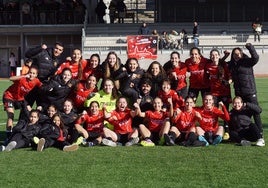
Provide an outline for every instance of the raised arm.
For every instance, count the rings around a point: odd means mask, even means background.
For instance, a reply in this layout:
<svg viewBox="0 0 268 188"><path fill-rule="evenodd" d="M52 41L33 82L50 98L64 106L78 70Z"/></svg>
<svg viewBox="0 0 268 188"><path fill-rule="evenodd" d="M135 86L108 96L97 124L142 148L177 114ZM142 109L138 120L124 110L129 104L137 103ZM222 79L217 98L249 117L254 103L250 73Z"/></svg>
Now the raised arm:
<svg viewBox="0 0 268 188"><path fill-rule="evenodd" d="M136 110L134 111L136 111L136 115L140 117L145 117L145 112L141 112L141 111L140 107L138 103L134 103L134 106Z"/></svg>

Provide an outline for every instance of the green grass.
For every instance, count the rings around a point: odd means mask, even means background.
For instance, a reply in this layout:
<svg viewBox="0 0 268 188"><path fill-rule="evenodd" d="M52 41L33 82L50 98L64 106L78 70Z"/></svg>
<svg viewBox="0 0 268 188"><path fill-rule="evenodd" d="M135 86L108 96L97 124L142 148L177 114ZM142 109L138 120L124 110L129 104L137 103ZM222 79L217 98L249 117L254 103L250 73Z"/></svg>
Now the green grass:
<svg viewBox="0 0 268 188"><path fill-rule="evenodd" d="M115 148L105 147L80 148L75 152L66 153L54 148L49 148L40 153L33 151L29 148L0 153L0 183L1 187L124 187L189 187L258 187L262 188L268 186L268 147L239 147L229 143L223 143L217 146L212 146L200 148L170 147L163 146L151 147L119 147ZM262 118L265 129L266 138L268 134L267 98L268 90L267 86L268 78L257 78L259 102L263 109ZM0 111L0 121L1 141L3 138L4 124L6 117L2 107ZM0 95L7 88L10 82L6 81L0 81L1 88Z"/></svg>

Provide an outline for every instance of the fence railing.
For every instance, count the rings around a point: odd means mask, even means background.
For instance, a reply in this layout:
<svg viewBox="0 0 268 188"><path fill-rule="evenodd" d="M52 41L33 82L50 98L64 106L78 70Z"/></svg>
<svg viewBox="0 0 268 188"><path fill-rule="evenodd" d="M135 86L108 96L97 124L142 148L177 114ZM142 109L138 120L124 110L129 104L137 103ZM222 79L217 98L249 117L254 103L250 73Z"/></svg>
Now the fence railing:
<svg viewBox="0 0 268 188"><path fill-rule="evenodd" d="M29 14L23 14L22 11L0 11L0 25L22 25L51 24L83 24L85 19L85 16L86 12L72 11L36 11L32 12Z"/></svg>
<svg viewBox="0 0 268 188"><path fill-rule="evenodd" d="M263 35L261 42L255 42L252 35L247 36L247 40L242 41L238 40L236 35L217 36L215 35L211 36L207 35L199 38L199 47L202 53L206 51L210 51L212 48L216 48L222 52L226 50L231 50L236 47L245 48L245 44L248 42L252 43L259 52L263 53L268 52L268 35ZM127 44L126 37L121 36L105 37L89 37L84 35L83 38L83 45L82 43L84 53L89 52L96 52L100 54L105 53L108 51L117 51L119 54L126 53L127 49ZM175 50L180 51L181 54L185 53L186 50L188 54L189 49L194 46L192 42L186 44L181 48L167 48L159 49L159 53L164 53L171 50Z"/></svg>

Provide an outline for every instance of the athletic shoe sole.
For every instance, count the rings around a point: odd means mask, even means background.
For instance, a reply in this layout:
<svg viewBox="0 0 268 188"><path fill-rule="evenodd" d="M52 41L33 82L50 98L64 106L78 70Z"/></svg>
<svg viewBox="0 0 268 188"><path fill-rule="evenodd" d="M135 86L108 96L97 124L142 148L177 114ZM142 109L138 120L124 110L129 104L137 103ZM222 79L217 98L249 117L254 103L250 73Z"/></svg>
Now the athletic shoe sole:
<svg viewBox="0 0 268 188"><path fill-rule="evenodd" d="M43 138L41 138L38 143L37 146L37 150L38 152L42 152L44 148L45 143L45 139Z"/></svg>
<svg viewBox="0 0 268 188"><path fill-rule="evenodd" d="M17 143L14 141L12 141L6 146L5 151L7 151L8 152L12 150L16 147Z"/></svg>
<svg viewBox="0 0 268 188"><path fill-rule="evenodd" d="M65 146L64 145L63 151L68 152L73 151L75 151L80 147L76 144L71 144L73 145Z"/></svg>

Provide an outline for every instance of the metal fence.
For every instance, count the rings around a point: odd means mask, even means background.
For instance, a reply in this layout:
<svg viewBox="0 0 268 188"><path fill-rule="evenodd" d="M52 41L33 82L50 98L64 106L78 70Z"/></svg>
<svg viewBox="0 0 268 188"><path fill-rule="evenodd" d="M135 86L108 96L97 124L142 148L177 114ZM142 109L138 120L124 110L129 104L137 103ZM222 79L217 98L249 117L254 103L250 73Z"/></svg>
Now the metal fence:
<svg viewBox="0 0 268 188"><path fill-rule="evenodd" d="M0 11L0 25L32 25L41 24L39 25L48 24L83 24L83 23L85 19L85 14L87 13L83 13L76 11L39 11L31 12L31 14L24 14L20 11Z"/></svg>

